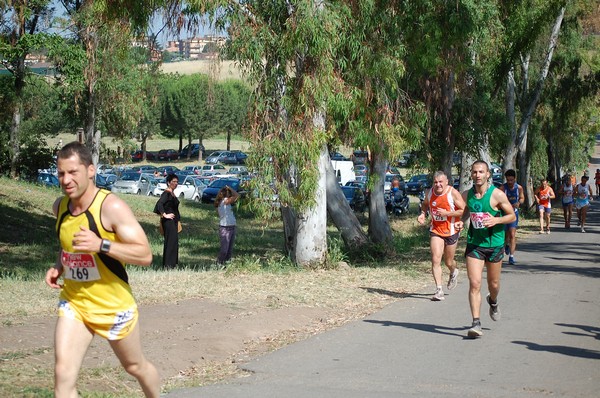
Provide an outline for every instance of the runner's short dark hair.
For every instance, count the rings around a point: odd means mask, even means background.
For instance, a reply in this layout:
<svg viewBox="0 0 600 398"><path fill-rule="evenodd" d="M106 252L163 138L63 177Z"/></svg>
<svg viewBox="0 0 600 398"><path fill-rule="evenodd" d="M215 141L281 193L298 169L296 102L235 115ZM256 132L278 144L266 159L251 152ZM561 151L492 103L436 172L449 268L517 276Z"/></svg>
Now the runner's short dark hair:
<svg viewBox="0 0 600 398"><path fill-rule="evenodd" d="M79 157L81 164L87 167L94 163L93 162L91 151L83 144L77 141L73 141L64 146L58 151L57 155L57 159L65 159L69 158L74 155L76 155Z"/></svg>
<svg viewBox="0 0 600 398"><path fill-rule="evenodd" d="M504 177L515 177L516 179L516 173L514 169L510 169L506 171L504 175L506 176Z"/></svg>

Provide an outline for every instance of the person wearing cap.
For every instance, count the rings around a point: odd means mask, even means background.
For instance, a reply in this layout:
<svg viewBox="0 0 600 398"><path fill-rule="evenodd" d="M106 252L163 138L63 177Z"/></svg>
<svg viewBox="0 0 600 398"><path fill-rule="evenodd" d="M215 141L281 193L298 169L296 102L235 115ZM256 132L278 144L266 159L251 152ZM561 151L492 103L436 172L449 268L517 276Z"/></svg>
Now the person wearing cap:
<svg viewBox="0 0 600 398"><path fill-rule="evenodd" d="M576 185L574 194L575 196L575 204L577 213L578 221L579 219L578 225L580 225L582 233L585 233L585 225L587 213L590 204L590 200L593 198L592 193L592 189L589 183L588 185L589 176L583 175L581 178L581 184Z"/></svg>

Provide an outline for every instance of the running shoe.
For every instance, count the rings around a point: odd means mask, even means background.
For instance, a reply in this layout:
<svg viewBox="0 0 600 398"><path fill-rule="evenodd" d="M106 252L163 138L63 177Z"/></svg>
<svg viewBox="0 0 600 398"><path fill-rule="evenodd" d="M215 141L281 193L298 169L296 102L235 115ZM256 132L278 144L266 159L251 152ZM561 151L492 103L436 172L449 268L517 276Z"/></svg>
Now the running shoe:
<svg viewBox="0 0 600 398"><path fill-rule="evenodd" d="M581 233L585 233L586 232L584 228L585 227L581 227Z"/></svg>
<svg viewBox="0 0 600 398"><path fill-rule="evenodd" d="M445 299L443 290L442 289L438 289L432 297L431 300L434 301L442 301Z"/></svg>
<svg viewBox="0 0 600 398"><path fill-rule="evenodd" d="M473 338L477 338L482 336L483 334L480 322L473 322L471 327L468 331L467 333L468 337Z"/></svg>
<svg viewBox="0 0 600 398"><path fill-rule="evenodd" d="M510 247L507 245L505 245L505 250L504 250L506 255L509 255L510 253Z"/></svg>
<svg viewBox="0 0 600 398"><path fill-rule="evenodd" d="M486 298L487 301L490 306L489 313L490 316L493 321L497 321L501 319L501 314L498 307L498 303L494 304L491 304L490 299L490 294L488 294Z"/></svg>
<svg viewBox="0 0 600 398"><path fill-rule="evenodd" d="M547 234L551 234L550 228L547 229Z"/></svg>
<svg viewBox="0 0 600 398"><path fill-rule="evenodd" d="M457 278L459 273L459 269L457 268L455 268L451 275L449 277L447 285L448 290L450 290L454 289L457 285Z"/></svg>
<svg viewBox="0 0 600 398"><path fill-rule="evenodd" d="M509 265L515 265L516 263L514 259L514 257L510 256L508 262Z"/></svg>

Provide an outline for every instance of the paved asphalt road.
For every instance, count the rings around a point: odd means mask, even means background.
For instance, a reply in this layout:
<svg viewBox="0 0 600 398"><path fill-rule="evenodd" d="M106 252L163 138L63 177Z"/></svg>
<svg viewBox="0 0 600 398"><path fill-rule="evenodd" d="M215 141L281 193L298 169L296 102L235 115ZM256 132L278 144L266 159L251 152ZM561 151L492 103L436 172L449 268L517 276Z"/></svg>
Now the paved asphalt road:
<svg viewBox="0 0 600 398"><path fill-rule="evenodd" d="M487 303L482 305L482 324L484 335L476 341L465 337L471 321L467 298L468 284L465 271L461 272L458 287L447 294L444 302L432 302L428 299L434 290L412 294L367 318L289 346L243 365L250 376L215 385L174 391L166 396L170 398L208 397L213 398L255 397L269 398L462 397L599 397L600 390L600 201L593 201L587 233L580 233L578 228L563 229L560 209L554 209L551 235L534 235L517 247L517 266L503 266L499 303L503 318L495 323L489 318ZM592 174L600 165L600 139L590 167ZM482 288L482 298L488 293L486 286ZM395 294L378 291L373 294Z"/></svg>

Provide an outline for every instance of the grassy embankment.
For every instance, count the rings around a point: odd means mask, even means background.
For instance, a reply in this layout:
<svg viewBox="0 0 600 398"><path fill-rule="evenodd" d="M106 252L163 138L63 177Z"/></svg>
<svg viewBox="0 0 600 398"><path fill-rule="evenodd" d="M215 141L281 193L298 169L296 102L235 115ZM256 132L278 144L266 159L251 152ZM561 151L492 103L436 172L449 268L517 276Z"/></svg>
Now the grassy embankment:
<svg viewBox="0 0 600 398"><path fill-rule="evenodd" d="M419 290L430 281L427 272L428 249L424 229L416 228L413 217L396 220L393 224L396 234L393 244L398 254L385 260L363 259L361 263L350 262L350 266L316 272L295 267L287 260L281 249L281 221L265 222L242 210L238 212L239 233L234 252L234 260L226 270L213 266L218 250L217 217L214 207L187 201L181 205L184 227L180 241L180 269L175 271L161 271L162 239L157 230L157 217L152 212L156 198L124 194L123 199L130 205L148 236L154 255L153 266L146 268L128 266L131 284L139 304L171 303L188 298L206 298L221 303L256 308L269 308L273 305L267 297L279 297L278 306L316 306L329 308L348 315L348 319L374 311L389 302L398 299L399 295L381 294L376 292L406 292ZM3 332L10 333L11 326L27 324L27 320L36 316L54 316L58 293L44 285L43 278L45 272L54 262L58 250L51 205L61 191L0 177L0 215L6 226L0 229L0 312ZM0 397L51 396L52 363L34 367L26 361L34 354L15 347L4 347L0 365ZM121 380L127 376L121 375L111 382L111 390L118 392L92 396L112 397L139 396ZM332 265L346 258L336 230L330 226ZM96 377L90 368L81 374L83 379ZM119 375L120 369L113 369Z"/></svg>

